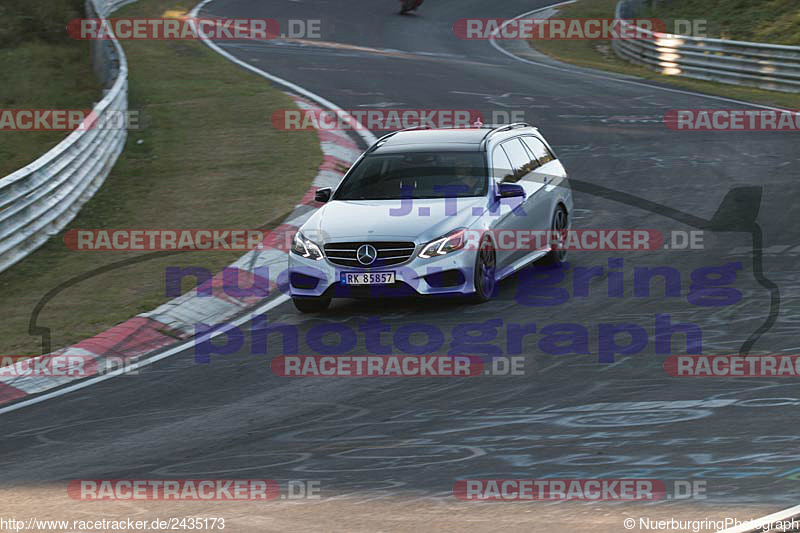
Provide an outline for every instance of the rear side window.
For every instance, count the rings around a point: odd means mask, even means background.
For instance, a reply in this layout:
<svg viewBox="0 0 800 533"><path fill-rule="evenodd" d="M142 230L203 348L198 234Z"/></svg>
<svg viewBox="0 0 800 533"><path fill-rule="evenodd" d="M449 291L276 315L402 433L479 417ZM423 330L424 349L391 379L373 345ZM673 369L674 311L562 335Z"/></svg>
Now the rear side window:
<svg viewBox="0 0 800 533"><path fill-rule="evenodd" d="M497 180L504 182L512 182L516 181L511 163L504 150L498 145L494 150L492 155L493 167L493 177Z"/></svg>
<svg viewBox="0 0 800 533"><path fill-rule="evenodd" d="M551 153L544 143L538 139L532 136L525 136L521 138L530 151L536 158L539 162L539 164L543 165L550 161L554 160L555 156Z"/></svg>
<svg viewBox="0 0 800 533"><path fill-rule="evenodd" d="M501 145L511 161L514 171L514 181L520 180L538 166L538 162L526 151L520 140L516 138L505 142Z"/></svg>

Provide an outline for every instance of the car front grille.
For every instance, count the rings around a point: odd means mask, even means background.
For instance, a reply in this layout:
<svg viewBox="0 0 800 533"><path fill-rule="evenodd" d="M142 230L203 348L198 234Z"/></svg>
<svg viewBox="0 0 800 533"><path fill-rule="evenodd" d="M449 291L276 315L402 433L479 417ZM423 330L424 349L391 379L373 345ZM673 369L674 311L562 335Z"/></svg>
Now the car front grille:
<svg viewBox="0 0 800 533"><path fill-rule="evenodd" d="M410 259L414 252L416 245L412 242L365 242L330 243L324 246L325 255L330 262L343 266L359 268L376 268L400 264ZM357 250L364 244L371 244L377 250L377 257L371 265L362 265L357 258Z"/></svg>

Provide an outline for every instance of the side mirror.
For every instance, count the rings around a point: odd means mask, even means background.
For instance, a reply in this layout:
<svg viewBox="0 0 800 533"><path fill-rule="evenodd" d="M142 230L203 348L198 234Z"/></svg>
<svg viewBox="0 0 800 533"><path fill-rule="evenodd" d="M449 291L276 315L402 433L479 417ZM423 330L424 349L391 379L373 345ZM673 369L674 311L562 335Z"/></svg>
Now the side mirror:
<svg viewBox="0 0 800 533"><path fill-rule="evenodd" d="M318 189L315 193L315 201L325 203L329 201L332 193L332 189L328 187Z"/></svg>
<svg viewBox="0 0 800 533"><path fill-rule="evenodd" d="M513 183L497 183L497 196L500 198L523 197L525 196L525 192L523 187L517 184Z"/></svg>

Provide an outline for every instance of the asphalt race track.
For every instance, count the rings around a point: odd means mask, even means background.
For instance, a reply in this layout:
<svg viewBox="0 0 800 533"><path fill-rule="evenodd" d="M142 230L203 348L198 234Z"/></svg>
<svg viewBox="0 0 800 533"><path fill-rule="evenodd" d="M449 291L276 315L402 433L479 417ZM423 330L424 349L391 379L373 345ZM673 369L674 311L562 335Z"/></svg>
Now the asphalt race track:
<svg viewBox="0 0 800 533"><path fill-rule="evenodd" d="M538 64L512 59L484 41L459 40L451 31L454 20L466 17L511 17L550 3L542 1L429 0L415 17L394 15L397 2L368 0L332 1L215 0L202 12L213 16L321 20L321 40L217 43L236 57L299 85L347 109L382 107L436 109L519 110L546 135L570 173L575 195L574 228L647 228L669 233L704 230L704 249L571 253L559 287L569 296L555 306L532 296L533 269L502 282L496 299L479 307L461 302L339 300L323 315L300 315L289 302L269 311L268 320L295 326L300 338L299 353L316 353L309 346L330 323L354 333L358 345L347 353L370 354L360 323L378 316L387 326L385 345L402 326L434 326L447 341L437 354L471 350L477 355L524 355L524 375L463 378L280 378L270 370L270 360L284 352L278 335L269 343L269 355L253 354L248 341L235 355L212 355L209 364L197 364L191 350L143 369L138 375L118 378L1 416L0 480L5 484L75 479L218 478L320 479L323 493L452 495L453 483L462 478L644 478L706 481L706 497L694 505L764 505L776 510L796 504L800 436L796 425L800 388L794 378L673 378L662 368L666 355L687 353L687 335L675 334L666 350L654 336L658 319L698 326L704 354L798 354L798 236L798 136L790 132L680 132L667 129L661 119L669 109L729 109L749 106L565 65L526 52L524 43L499 43ZM738 290L737 300L716 306L695 305L687 295L696 270L738 263L727 286ZM638 324L648 332L647 344L633 353L602 354L601 324ZM589 332L585 353L554 354L540 345L542 327L566 323ZM658 281L648 297L633 294L635 267L668 267L680 271L680 296L667 295ZM575 289L572 273L579 267L602 267L586 296ZM525 336L518 347L506 341L509 324L535 323L538 331ZM625 288L623 298L609 294L620 276ZM480 340L477 324L496 332ZM465 339L465 326L473 326L473 340ZM324 343L336 345L337 335L327 334Z"/></svg>

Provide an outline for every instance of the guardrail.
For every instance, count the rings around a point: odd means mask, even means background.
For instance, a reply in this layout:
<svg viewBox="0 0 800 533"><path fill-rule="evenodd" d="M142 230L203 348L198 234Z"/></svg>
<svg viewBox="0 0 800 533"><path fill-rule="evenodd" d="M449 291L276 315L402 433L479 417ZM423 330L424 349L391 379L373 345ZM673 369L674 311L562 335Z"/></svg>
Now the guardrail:
<svg viewBox="0 0 800 533"><path fill-rule="evenodd" d="M124 128L110 129L96 127L75 130L57 145L35 161L0 180L0 273L31 253L66 226L103 183L123 149L128 134ZM127 62L122 48L116 39L92 41L92 59L95 70L107 88L103 97L93 108L95 118L101 125L111 114L124 113L128 110L127 89ZM133 0L86 0L87 16L104 18L113 10Z"/></svg>
<svg viewBox="0 0 800 533"><path fill-rule="evenodd" d="M101 17L106 17L116 10L126 5L137 2L139 0L93 0L96 7L95 12Z"/></svg>
<svg viewBox="0 0 800 533"><path fill-rule="evenodd" d="M668 75L676 75L737 85L749 86L786 92L800 92L800 47L695 37L662 33L639 29L638 33L651 38L612 40L612 47L616 54L622 58ZM620 19L633 18L636 4L622 0L616 5L615 18ZM622 26L631 26L630 22L622 22Z"/></svg>

